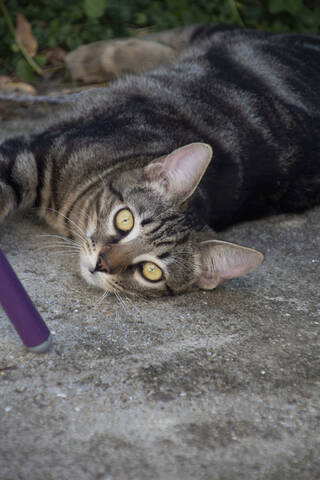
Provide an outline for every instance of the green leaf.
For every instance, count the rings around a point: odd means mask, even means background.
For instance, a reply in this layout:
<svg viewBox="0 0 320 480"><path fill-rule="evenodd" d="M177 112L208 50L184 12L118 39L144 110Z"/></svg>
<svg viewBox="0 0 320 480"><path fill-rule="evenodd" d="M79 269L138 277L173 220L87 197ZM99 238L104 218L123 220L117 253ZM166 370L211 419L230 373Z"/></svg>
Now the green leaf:
<svg viewBox="0 0 320 480"><path fill-rule="evenodd" d="M303 6L303 0L269 0L269 4L268 8L270 13L275 14L279 13L280 12L288 12L292 14L293 15L297 14L301 9Z"/></svg>
<svg viewBox="0 0 320 480"><path fill-rule="evenodd" d="M27 82L31 82L35 80L35 75L34 71L31 66L27 63L27 61L23 59L19 59L16 65L16 71L18 75L23 81Z"/></svg>
<svg viewBox="0 0 320 480"><path fill-rule="evenodd" d="M46 63L47 59L46 56L42 55L37 55L34 57L34 61L41 67L43 67Z"/></svg>
<svg viewBox="0 0 320 480"><path fill-rule="evenodd" d="M315 28L319 27L320 23L320 8L310 9L308 7L304 7L302 11L299 16L299 20L301 20L305 25L310 26L314 26Z"/></svg>
<svg viewBox="0 0 320 480"><path fill-rule="evenodd" d="M88 18L100 18L104 13L107 6L108 0L84 0L84 7L85 13Z"/></svg>
<svg viewBox="0 0 320 480"><path fill-rule="evenodd" d="M136 14L135 21L136 22L138 26L143 26L147 24L148 20L146 13L140 12Z"/></svg>
<svg viewBox="0 0 320 480"><path fill-rule="evenodd" d="M16 44L18 43L12 43L11 46L11 50L15 53L19 52L20 50L18 45Z"/></svg>

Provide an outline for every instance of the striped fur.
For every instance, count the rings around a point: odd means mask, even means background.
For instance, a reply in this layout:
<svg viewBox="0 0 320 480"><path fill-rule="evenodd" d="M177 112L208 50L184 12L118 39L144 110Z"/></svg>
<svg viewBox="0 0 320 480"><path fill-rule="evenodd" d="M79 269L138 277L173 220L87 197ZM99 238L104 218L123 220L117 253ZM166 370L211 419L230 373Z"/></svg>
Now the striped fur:
<svg viewBox="0 0 320 480"><path fill-rule="evenodd" d="M302 211L320 203L320 39L312 36L286 35L271 35L255 31L197 26L178 31L170 37L180 44L181 55L169 65L144 74L127 76L115 82L107 89L93 89L76 96L72 109L68 105L63 119L53 123L39 134L7 140L0 146L0 220L19 207L37 207L40 215L62 234L81 244L81 267L83 275L89 282L109 290L123 290L137 294L148 291L150 295L170 294L191 288L199 272L201 261L198 245L200 232L209 226L218 230L240 221L278 212ZM188 201L178 206L150 187L144 176L144 167L155 158L165 155L177 148L194 142L203 142L212 146L214 158L196 191ZM128 259L121 272L114 276L99 272L101 281L93 281L89 272L95 268L99 252L107 244L110 257L121 247ZM111 217L117 209L129 203L139 224L129 243L115 232ZM146 260L157 262L166 273L166 283L150 285L139 277L136 266L144 255Z"/></svg>

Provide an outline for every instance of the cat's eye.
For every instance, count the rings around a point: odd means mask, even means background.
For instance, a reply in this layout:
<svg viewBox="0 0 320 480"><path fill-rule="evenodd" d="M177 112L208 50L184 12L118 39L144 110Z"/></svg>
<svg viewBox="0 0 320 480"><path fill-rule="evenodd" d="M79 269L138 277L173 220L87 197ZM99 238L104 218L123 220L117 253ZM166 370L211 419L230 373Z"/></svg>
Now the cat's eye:
<svg viewBox="0 0 320 480"><path fill-rule="evenodd" d="M115 227L121 232L127 233L131 231L134 225L134 218L132 212L127 208L122 208L116 215L114 221Z"/></svg>
<svg viewBox="0 0 320 480"><path fill-rule="evenodd" d="M163 279L163 273L161 269L155 264L151 262L144 262L141 266L141 272L144 277L148 280L154 282L155 282L159 281Z"/></svg>

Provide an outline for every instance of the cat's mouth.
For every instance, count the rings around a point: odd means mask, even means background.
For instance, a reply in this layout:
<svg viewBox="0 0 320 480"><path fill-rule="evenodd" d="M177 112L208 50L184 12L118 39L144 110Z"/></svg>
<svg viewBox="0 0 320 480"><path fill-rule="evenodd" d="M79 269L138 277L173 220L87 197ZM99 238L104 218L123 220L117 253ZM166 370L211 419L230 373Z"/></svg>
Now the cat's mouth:
<svg viewBox="0 0 320 480"><path fill-rule="evenodd" d="M83 253L80 257L80 269L82 277L91 285L101 288L105 288L105 283L108 278L110 278L110 269L108 265L106 260L95 254L91 255L87 253ZM103 273L104 282L102 282L102 276L98 274Z"/></svg>
<svg viewBox="0 0 320 480"><path fill-rule="evenodd" d="M80 267L81 275L87 283L93 286L110 292L114 292L115 290L113 283L114 280L112 275L109 274L104 270L98 268L96 269L90 269L85 265L81 262Z"/></svg>

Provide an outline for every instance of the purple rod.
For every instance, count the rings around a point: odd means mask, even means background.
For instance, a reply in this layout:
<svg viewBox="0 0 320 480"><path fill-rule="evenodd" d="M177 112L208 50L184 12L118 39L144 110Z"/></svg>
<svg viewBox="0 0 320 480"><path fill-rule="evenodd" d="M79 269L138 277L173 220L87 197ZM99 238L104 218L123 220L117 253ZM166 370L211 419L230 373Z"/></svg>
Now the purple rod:
<svg viewBox="0 0 320 480"><path fill-rule="evenodd" d="M50 332L31 300L0 248L0 302L4 310L11 321L26 347L32 352L41 353L46 351L49 347L51 343L51 337Z"/></svg>

